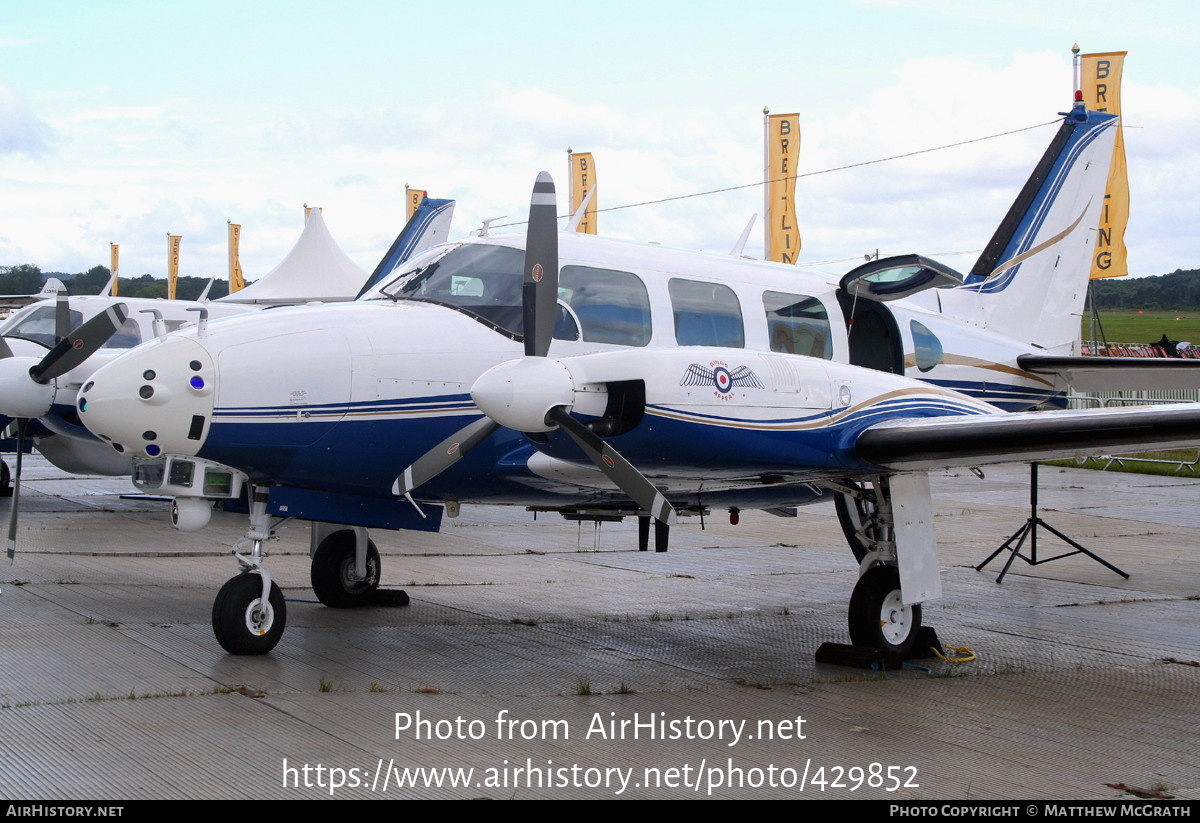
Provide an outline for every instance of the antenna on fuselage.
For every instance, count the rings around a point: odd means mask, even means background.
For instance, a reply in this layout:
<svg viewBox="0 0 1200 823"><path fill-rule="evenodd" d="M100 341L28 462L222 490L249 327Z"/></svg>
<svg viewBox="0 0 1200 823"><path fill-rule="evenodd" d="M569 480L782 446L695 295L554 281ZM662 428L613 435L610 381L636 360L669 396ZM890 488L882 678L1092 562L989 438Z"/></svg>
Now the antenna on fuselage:
<svg viewBox="0 0 1200 823"><path fill-rule="evenodd" d="M583 220L596 192L596 185L593 185L588 191L579 207L569 220L566 229L567 232L576 232L580 224Z"/></svg>
<svg viewBox="0 0 1200 823"><path fill-rule="evenodd" d="M474 236L483 237L489 236L489 225L497 220L504 219L508 216L506 215L490 218L483 220L481 228L472 233Z"/></svg>
<svg viewBox="0 0 1200 823"><path fill-rule="evenodd" d="M730 256L737 258L742 258L745 245L748 240L752 229L757 218L757 212L751 215L751 217L740 237L733 247L730 252Z"/></svg>

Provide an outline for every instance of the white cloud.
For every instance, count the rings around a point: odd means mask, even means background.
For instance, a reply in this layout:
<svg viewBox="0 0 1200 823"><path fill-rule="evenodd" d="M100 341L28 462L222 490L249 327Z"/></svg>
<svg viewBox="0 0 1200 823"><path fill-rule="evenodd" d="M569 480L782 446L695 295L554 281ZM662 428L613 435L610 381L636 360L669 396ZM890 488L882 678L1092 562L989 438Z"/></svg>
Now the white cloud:
<svg viewBox="0 0 1200 823"><path fill-rule="evenodd" d="M10 85L0 83L0 154L11 154L22 153L32 156L40 156L49 152L55 137L54 130L34 114L24 95Z"/></svg>

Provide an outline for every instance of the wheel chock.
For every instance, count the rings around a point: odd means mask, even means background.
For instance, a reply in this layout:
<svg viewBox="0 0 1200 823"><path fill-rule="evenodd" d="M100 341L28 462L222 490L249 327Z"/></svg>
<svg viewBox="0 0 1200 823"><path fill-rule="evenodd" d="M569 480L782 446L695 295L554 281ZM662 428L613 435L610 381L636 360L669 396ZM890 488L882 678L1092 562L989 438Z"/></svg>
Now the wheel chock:
<svg viewBox="0 0 1200 823"><path fill-rule="evenodd" d="M389 607L397 607L406 606L410 604L410 599L405 590L376 589L374 593L373 605Z"/></svg>
<svg viewBox="0 0 1200 823"><path fill-rule="evenodd" d="M935 656L932 650L936 649L937 653L944 654L944 650L933 627L924 626L919 629L918 641L913 652L905 657L887 650L876 648L826 642L819 647L815 655L816 662L874 670L898 670L902 668L905 659L921 659Z"/></svg>

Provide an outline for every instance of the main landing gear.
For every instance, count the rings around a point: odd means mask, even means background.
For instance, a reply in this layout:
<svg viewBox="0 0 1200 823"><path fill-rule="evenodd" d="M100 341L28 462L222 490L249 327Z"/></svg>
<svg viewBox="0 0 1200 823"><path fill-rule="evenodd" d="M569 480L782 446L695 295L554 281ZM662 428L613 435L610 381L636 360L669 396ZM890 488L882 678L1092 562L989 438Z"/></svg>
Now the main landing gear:
<svg viewBox="0 0 1200 823"><path fill-rule="evenodd" d="M848 614L848 629L853 646L878 649L901 658L913 657L922 636L921 604L907 604L903 602L896 550L896 541L889 478L881 476L869 483L852 484L839 488L835 501L838 517L849 546L860 565L860 576L851 596Z"/></svg>
<svg viewBox="0 0 1200 823"><path fill-rule="evenodd" d="M312 553L311 580L313 591L323 604L335 608L353 608L375 603L380 579L381 567L380 555L374 542L367 538L365 530L360 527L350 528L313 523L313 542L317 545ZM358 558L360 542L364 544L361 565Z"/></svg>

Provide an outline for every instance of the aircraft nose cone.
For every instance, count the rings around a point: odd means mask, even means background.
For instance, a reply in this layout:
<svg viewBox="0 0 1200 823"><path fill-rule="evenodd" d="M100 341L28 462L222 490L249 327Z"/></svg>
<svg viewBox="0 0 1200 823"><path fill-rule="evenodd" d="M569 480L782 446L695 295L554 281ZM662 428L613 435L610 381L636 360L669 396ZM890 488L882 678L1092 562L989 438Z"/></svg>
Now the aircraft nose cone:
<svg viewBox="0 0 1200 823"><path fill-rule="evenodd" d="M91 432L110 444L119 452L134 457L157 457L164 454L195 455L202 446L210 426L214 407L217 375L213 357L196 339L188 337L170 337L129 352L100 369L83 385L77 401L80 418Z"/></svg>

